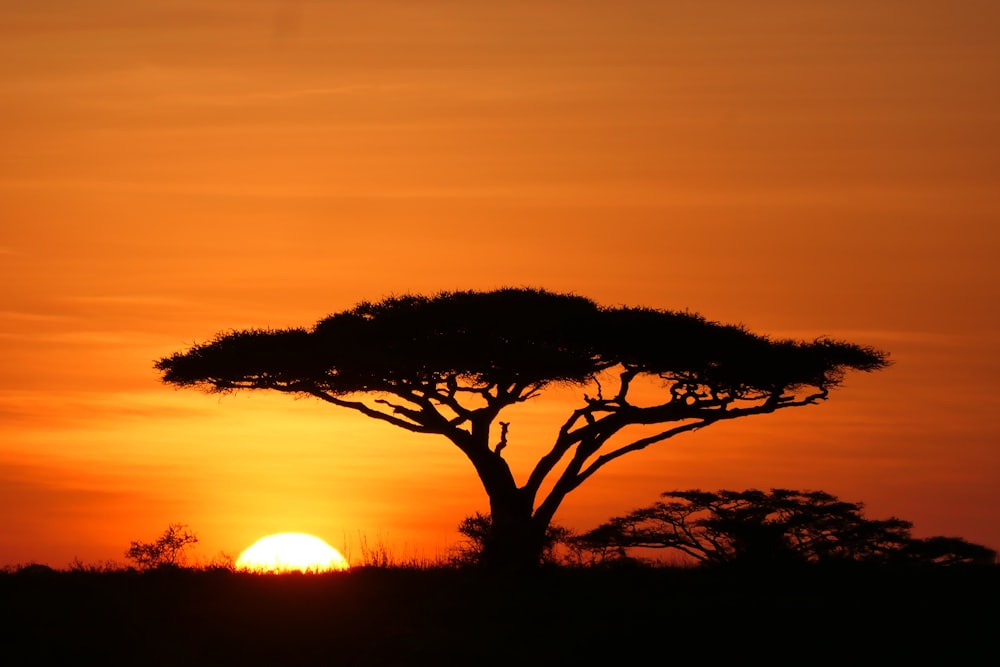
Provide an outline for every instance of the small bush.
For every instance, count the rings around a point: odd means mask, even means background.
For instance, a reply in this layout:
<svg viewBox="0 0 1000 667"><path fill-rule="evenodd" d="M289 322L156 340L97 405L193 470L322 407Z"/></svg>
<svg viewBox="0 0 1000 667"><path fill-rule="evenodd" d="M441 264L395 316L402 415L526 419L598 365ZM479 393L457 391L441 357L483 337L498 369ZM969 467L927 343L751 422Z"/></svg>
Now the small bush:
<svg viewBox="0 0 1000 667"><path fill-rule="evenodd" d="M166 567L181 567L184 563L186 549L199 541L196 535L186 524L170 524L161 536L153 542L145 542L132 541L125 555L139 570L148 570Z"/></svg>

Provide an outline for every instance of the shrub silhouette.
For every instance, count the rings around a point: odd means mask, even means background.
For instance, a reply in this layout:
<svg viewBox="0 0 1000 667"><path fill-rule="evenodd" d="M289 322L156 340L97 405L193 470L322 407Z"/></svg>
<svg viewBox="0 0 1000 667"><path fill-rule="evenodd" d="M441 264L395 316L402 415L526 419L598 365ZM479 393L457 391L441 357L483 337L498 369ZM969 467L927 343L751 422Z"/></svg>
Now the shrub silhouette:
<svg viewBox="0 0 1000 667"><path fill-rule="evenodd" d="M197 535L185 524L175 523L169 525L162 535L153 542L146 542L132 541L129 548L125 553L126 557L140 570L148 570L166 567L180 567L183 563L186 549L198 542Z"/></svg>
<svg viewBox="0 0 1000 667"><path fill-rule="evenodd" d="M493 534L491 515L478 512L473 515L467 517L458 525L458 531L464 538L454 550L450 559L451 563L458 566L475 565L482 565L484 558L488 555ZM547 529L541 559L542 564L555 564L559 560L556 555L556 547L561 544L568 544L572 538L572 532L568 529L559 525L550 524Z"/></svg>

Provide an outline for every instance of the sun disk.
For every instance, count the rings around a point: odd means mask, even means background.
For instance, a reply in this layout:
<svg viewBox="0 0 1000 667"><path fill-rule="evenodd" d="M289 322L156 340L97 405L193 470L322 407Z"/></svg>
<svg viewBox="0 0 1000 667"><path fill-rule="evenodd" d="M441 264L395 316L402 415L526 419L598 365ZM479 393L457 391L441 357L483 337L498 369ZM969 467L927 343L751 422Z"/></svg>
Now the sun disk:
<svg viewBox="0 0 1000 667"><path fill-rule="evenodd" d="M235 564L238 570L258 572L287 572L291 571L312 572L323 572L348 569L349 565L346 560L338 551L316 536L303 533L278 533L261 538L241 553Z"/></svg>

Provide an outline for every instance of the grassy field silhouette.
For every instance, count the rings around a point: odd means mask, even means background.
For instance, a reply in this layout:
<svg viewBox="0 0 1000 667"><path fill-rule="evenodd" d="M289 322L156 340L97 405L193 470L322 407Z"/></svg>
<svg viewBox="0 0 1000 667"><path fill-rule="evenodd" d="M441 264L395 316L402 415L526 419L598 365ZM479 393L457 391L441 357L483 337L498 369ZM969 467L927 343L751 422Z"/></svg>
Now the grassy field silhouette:
<svg viewBox="0 0 1000 667"><path fill-rule="evenodd" d="M34 566L0 574L3 643L17 664L174 665L448 665L619 664L630 661L665 663L695 654L711 662L762 658L777 664L827 664L937 655L952 659L994 649L1000 567L878 567L856 566L769 570L646 567L588 568L552 567L514 578L454 567L361 567L337 573L261 575L223 569L85 570L56 571Z"/></svg>

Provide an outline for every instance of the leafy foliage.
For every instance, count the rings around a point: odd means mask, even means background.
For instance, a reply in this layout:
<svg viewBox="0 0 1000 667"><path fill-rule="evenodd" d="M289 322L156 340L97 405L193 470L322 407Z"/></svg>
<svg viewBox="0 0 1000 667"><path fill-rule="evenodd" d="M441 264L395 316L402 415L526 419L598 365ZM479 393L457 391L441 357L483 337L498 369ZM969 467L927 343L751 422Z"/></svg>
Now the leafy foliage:
<svg viewBox="0 0 1000 667"><path fill-rule="evenodd" d="M807 386L828 387L838 383L845 369L874 370L886 365L885 355L870 348L824 339L812 342L774 341L736 326L723 326L695 314L640 308L601 308L587 298L538 290L506 288L490 292L447 292L434 296L395 296L378 303L366 302L321 320L310 330L300 329L235 331L218 335L214 340L156 362L165 382L183 386L196 385L215 391L266 388L312 393L317 390L336 395L374 391L398 392L401 387L464 380L477 385L516 385L538 389L552 382L584 383L605 369L621 364L639 372L660 374L669 379L714 386L735 398L746 394Z"/></svg>
<svg viewBox="0 0 1000 667"><path fill-rule="evenodd" d="M768 492L758 490L705 492L700 490L673 491L662 494L664 500L613 519L574 540L578 547L613 557L624 558L630 548L673 549L703 564L784 564L798 562L824 563L849 561L870 562L911 562L944 564L967 563L992 563L997 556L993 550L955 538L936 537L919 540L911 536L912 523L896 518L874 520L863 517L863 504L845 502L825 492L775 489Z"/></svg>

